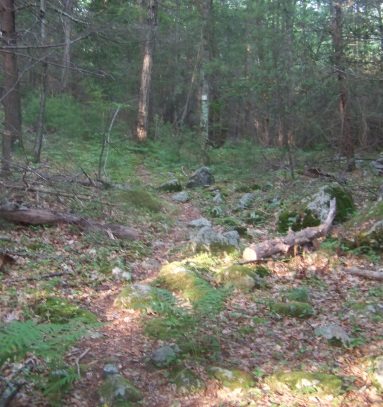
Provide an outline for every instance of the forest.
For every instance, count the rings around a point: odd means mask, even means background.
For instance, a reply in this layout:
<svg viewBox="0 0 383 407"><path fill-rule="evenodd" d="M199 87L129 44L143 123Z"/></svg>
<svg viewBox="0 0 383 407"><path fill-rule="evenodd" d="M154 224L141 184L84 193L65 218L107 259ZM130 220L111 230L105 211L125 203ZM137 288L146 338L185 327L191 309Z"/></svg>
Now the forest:
<svg viewBox="0 0 383 407"><path fill-rule="evenodd" d="M0 114L1 120L0 221L0 406L144 406L148 407L331 406L381 406L383 399L383 1L365 0L0 0Z"/></svg>

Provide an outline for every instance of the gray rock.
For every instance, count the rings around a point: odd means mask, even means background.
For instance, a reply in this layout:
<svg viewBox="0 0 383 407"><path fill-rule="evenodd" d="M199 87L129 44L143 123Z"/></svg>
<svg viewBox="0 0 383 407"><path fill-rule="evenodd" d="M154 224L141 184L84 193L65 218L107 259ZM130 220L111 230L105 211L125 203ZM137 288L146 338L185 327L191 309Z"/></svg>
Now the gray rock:
<svg viewBox="0 0 383 407"><path fill-rule="evenodd" d="M383 356L378 356L374 361L374 377L381 387L383 390Z"/></svg>
<svg viewBox="0 0 383 407"><path fill-rule="evenodd" d="M114 374L110 375L107 375L104 381L98 390L101 402L112 406L119 403L123 403L136 402L142 400L142 395L140 391L130 382L119 374Z"/></svg>
<svg viewBox="0 0 383 407"><path fill-rule="evenodd" d="M214 231L211 227L206 226L201 228L196 232L192 234L190 238L192 249L195 251L210 251L214 252L221 251L231 251L239 249L239 234L235 231L228 232L224 234L219 234Z"/></svg>
<svg viewBox="0 0 383 407"><path fill-rule="evenodd" d="M187 188L192 188L209 186L213 184L214 184L215 181L210 169L207 167L202 167L197 170L190 176L186 185Z"/></svg>
<svg viewBox="0 0 383 407"><path fill-rule="evenodd" d="M343 328L336 324L330 324L330 325L319 327L315 330L315 334L318 336L323 337L329 340L336 339L341 341L345 344L347 344L352 340L344 330Z"/></svg>
<svg viewBox="0 0 383 407"><path fill-rule="evenodd" d="M115 365L111 364L108 364L103 367L103 372L105 376L110 375L120 374L118 369Z"/></svg>
<svg viewBox="0 0 383 407"><path fill-rule="evenodd" d="M150 356L150 361L151 359L152 363L159 367L165 367L169 365L173 362L175 361L175 359L180 352L181 354L181 349L176 345L166 345L159 348L152 352Z"/></svg>
<svg viewBox="0 0 383 407"><path fill-rule="evenodd" d="M189 194L185 191L181 192L179 192L179 193L172 196L171 199L174 201L178 202L185 203L189 201Z"/></svg>
<svg viewBox="0 0 383 407"><path fill-rule="evenodd" d="M188 226L194 228L201 228L207 226L207 227L211 227L211 222L205 218L198 218L200 219L191 220L193 221L189 222Z"/></svg>
<svg viewBox="0 0 383 407"><path fill-rule="evenodd" d="M218 191L216 191L216 195L212 198L213 202L217 204L218 205L219 205L224 202L223 201L222 194Z"/></svg>
<svg viewBox="0 0 383 407"><path fill-rule="evenodd" d="M161 184L158 188L160 191L171 192L177 192L182 191L182 186L179 180L175 178Z"/></svg>
<svg viewBox="0 0 383 407"><path fill-rule="evenodd" d="M250 206L253 201L254 201L255 197L255 195L251 193L246 193L241 197L239 202L236 208L234 209L239 210L244 209Z"/></svg>

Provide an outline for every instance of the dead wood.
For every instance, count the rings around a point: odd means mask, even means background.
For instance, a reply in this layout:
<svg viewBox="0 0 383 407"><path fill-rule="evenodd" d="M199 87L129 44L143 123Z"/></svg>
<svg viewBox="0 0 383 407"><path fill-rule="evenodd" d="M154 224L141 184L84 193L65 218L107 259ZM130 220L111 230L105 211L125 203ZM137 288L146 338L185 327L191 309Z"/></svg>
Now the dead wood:
<svg viewBox="0 0 383 407"><path fill-rule="evenodd" d="M246 248L243 253L243 259L246 261L253 261L272 256L276 254L286 254L291 247L305 245L318 238L325 236L330 232L335 215L336 207L336 202L334 198L330 203L329 213L325 221L320 225L316 227L310 227L297 232L291 232L286 236L265 241L257 244L253 244Z"/></svg>
<svg viewBox="0 0 383 407"><path fill-rule="evenodd" d="M63 272L58 272L46 274L30 277L23 277L11 279L6 279L0 280L1 284L5 284L23 281L29 281L45 279L66 275L72 275L75 273L71 271L65 271Z"/></svg>
<svg viewBox="0 0 383 407"><path fill-rule="evenodd" d="M66 213L57 212L46 209L30 209L23 206L18 207L17 203L8 203L5 205L0 206L0 217L10 222L32 225L46 225L67 224L71 224L76 226L83 231L104 232L108 234L111 238L128 239L134 240L138 239L138 234L130 228L124 226L107 223L103 223Z"/></svg>
<svg viewBox="0 0 383 407"><path fill-rule="evenodd" d="M346 272L350 274L365 278L374 280L383 281L383 272L379 272L371 270L368 270L356 268L351 268L349 269L345 269L345 273Z"/></svg>

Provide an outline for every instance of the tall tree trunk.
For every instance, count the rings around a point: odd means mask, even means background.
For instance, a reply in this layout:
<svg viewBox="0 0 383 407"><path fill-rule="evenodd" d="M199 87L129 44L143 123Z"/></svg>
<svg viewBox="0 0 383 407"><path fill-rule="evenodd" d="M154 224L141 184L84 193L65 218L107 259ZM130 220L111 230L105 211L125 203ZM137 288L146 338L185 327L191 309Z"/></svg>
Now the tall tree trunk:
<svg viewBox="0 0 383 407"><path fill-rule="evenodd" d="M63 56L62 64L61 87L61 91L63 92L67 90L68 82L69 70L71 58L71 40L72 22L70 18L65 15L62 16L62 21L64 37L64 41ZM73 6L72 0L64 0L64 11L67 13L71 13Z"/></svg>
<svg viewBox="0 0 383 407"><path fill-rule="evenodd" d="M17 58L13 49L5 49L2 51L3 57L4 94L2 100L4 108L4 129L2 137L2 171L5 173L10 173L11 149L12 143L22 145L21 105L20 100L19 84ZM1 29L2 33L2 45L11 47L16 45L15 10L14 0L0 0Z"/></svg>
<svg viewBox="0 0 383 407"><path fill-rule="evenodd" d="M157 0L149 0L147 23L147 29L142 69L139 101L138 110L138 117L136 133L136 139L139 141L143 141L147 139L148 135L148 127L149 105L152 75L153 57L155 37L155 33L157 25L158 4Z"/></svg>
<svg viewBox="0 0 383 407"><path fill-rule="evenodd" d="M210 61L209 38L208 34L209 32L209 20L212 4L212 0L202 0L200 4L201 8L202 27L201 30L201 54L202 58L201 62L200 81L200 135L202 154L203 164L208 165L210 164L210 159L208 150L209 146L209 92L210 86L208 74L206 72L206 64Z"/></svg>
<svg viewBox="0 0 383 407"><path fill-rule="evenodd" d="M34 149L34 162L39 163L41 159L41 155L43 135L45 111L47 88L47 83L48 65L47 58L43 57L41 65L41 77L40 98L39 113L37 127L37 131ZM40 27L41 45L43 46L46 41L46 20L45 15L46 13L45 0L40 0Z"/></svg>
<svg viewBox="0 0 383 407"><path fill-rule="evenodd" d="M348 162L348 170L351 171L355 169L354 148L348 104L349 95L346 83L346 75L345 58L343 38L343 15L342 0L341 0L331 2L332 15L332 37L334 52L334 60L338 83L339 97L340 130L340 153L346 157Z"/></svg>

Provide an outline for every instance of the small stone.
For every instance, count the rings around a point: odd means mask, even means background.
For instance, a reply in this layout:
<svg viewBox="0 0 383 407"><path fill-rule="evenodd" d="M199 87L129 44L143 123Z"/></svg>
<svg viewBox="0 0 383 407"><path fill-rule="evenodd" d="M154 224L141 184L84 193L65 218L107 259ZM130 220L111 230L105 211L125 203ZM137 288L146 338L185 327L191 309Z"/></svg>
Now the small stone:
<svg viewBox="0 0 383 407"><path fill-rule="evenodd" d="M182 203L185 203L189 201L189 194L185 191L181 192L179 192L179 193L172 196L171 199L174 201Z"/></svg>
<svg viewBox="0 0 383 407"><path fill-rule="evenodd" d="M117 367L112 364L108 364L103 367L103 372L105 376L110 375L120 374L119 373L119 369L118 371Z"/></svg>

